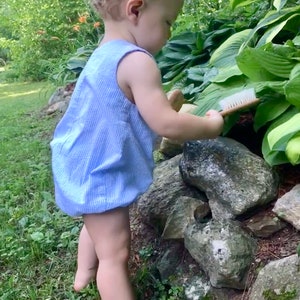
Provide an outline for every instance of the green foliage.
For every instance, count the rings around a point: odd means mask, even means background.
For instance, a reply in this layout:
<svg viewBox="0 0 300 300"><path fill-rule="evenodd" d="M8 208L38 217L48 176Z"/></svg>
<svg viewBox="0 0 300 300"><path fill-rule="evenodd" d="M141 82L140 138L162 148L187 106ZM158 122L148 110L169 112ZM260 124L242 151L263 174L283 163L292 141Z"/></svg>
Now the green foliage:
<svg viewBox="0 0 300 300"><path fill-rule="evenodd" d="M297 292L295 289L290 291L286 291L285 289L282 289L279 294L278 294L271 290L267 290L263 291L263 296L265 300L296 300Z"/></svg>
<svg viewBox="0 0 300 300"><path fill-rule="evenodd" d="M264 10L265 15L251 28L245 26L248 22L241 23L239 28L232 26L231 22L226 23L217 29L206 32L188 33L189 39L182 35L175 36L166 46L158 58L159 65L162 70L164 84L167 91L173 88L182 88L187 100L198 105L195 114L203 116L208 109L220 109L219 100L247 88L254 88L261 101L257 107L252 109L254 116L254 129L266 131L262 145L262 152L266 161L271 165L276 165L289 162L295 165L300 163L300 147L299 128L297 124L300 107L300 70L299 66L300 46L300 38L298 29L300 25L300 6L284 1L274 1L274 10ZM239 114L237 113L227 118L224 134L227 134L238 119ZM238 6L242 6L243 2L252 11L267 7L260 4L244 1L238 1ZM249 11L245 10L244 15L245 17ZM216 39L220 43L215 43Z"/></svg>
<svg viewBox="0 0 300 300"><path fill-rule="evenodd" d="M194 93L201 91L205 84L200 89L197 87L195 91L189 84L189 78L202 77L206 71L204 66L199 75L199 68L192 69L193 65L198 66L202 61L207 62L211 53L224 39L237 30L241 28L248 28L253 21L259 19L261 10L256 9L254 14L253 8L247 11L247 17L241 16L240 11L234 13L234 17L227 4L214 0L204 3L200 3L193 1L186 1L181 14L173 27L172 33L176 40L172 41L172 45L164 58L162 54L158 54L158 61L163 60L163 74L166 69L168 73L163 81L170 81L165 83L165 89L168 90L173 84L178 83L179 87L186 87L186 94L190 94L191 99ZM78 49L76 53L72 53L62 59L58 68L54 69L50 75L51 79L57 80L64 83L75 81L90 54L90 49L94 48L97 44L89 44ZM179 73L187 69L188 75L187 81L185 83L185 76ZM203 46L206 46L203 52L200 51ZM199 32L199 28L206 28L204 29ZM172 50L175 57L172 57ZM204 45L201 44L205 41Z"/></svg>
<svg viewBox="0 0 300 300"><path fill-rule="evenodd" d="M281 10L284 6L288 6L289 5L293 6L295 5L295 1L293 0L273 0L275 1L270 1L270 8L273 6L277 11ZM234 9L238 7L248 5L256 1L254 0L230 0L230 4L233 9Z"/></svg>
<svg viewBox="0 0 300 300"><path fill-rule="evenodd" d="M54 81L56 84L61 85L72 82L76 82L77 79L85 65L88 59L96 47L96 44L92 44L90 45L84 46L77 49L75 53L65 57L59 65L57 69L53 70L52 74L49 74L49 79Z"/></svg>
<svg viewBox="0 0 300 300"><path fill-rule="evenodd" d="M76 264L76 259L78 231L82 224L80 219L75 220L63 214L57 209L53 196L53 185L51 175L49 142L58 118L41 115L41 109L45 107L54 87L47 82L36 83L0 84L0 151L0 196L1 200L0 213L1 222L0 227L0 259L1 263L0 284L0 298L5 300L26 299L51 299L55 300L64 299L78 299L92 300L99 299L97 295L97 289L92 285L81 293L77 294L71 290Z"/></svg>
<svg viewBox="0 0 300 300"><path fill-rule="evenodd" d="M198 105L197 115L202 115L210 108L219 109L218 103L220 99L248 87L253 87L261 101L259 105L251 110L254 114L254 130L266 131L262 144L262 152L266 161L271 165L276 165L289 162L295 165L300 163L299 146L300 142L299 131L295 121L290 123L288 119L298 120L300 92L300 69L299 65L300 47L300 38L298 29L300 25L300 7L293 1L284 0L262 1L234 0L230 2L213 0L203 3L192 1L185 1L182 14L174 25L172 38L157 57L165 90L168 91L173 88L181 88L187 100ZM96 17L84 1L76 0L69 2L58 0L50 2L32 1L26 5L14 0L6 0L0 4L0 12L3 16L0 31L2 35L0 42L1 63L6 64L7 57L11 56L12 62L9 71L5 73L10 77L25 77L29 79L39 79L48 76L61 85L76 80L101 35L102 27L99 29ZM224 132L225 136L240 117L236 114L227 118ZM290 130L284 132L288 125Z"/></svg>
<svg viewBox="0 0 300 300"><path fill-rule="evenodd" d="M175 35L184 31L188 30L194 32L196 32L202 29L207 27L207 25L215 19L218 13L225 4L223 4L223 1L213 0L202 2L190 0L185 0L182 11L173 27L173 34Z"/></svg>
<svg viewBox="0 0 300 300"><path fill-rule="evenodd" d="M176 34L178 31L176 26L173 37L157 56L158 64L161 70L163 82L166 92L173 88L181 88L187 100L193 102L198 95L209 85L212 79L217 73L217 69L210 64L210 57L219 46L226 40L236 33L249 28L251 24L257 22L259 18L266 8L265 4L261 3L245 9L241 9L236 12L231 12L228 4L217 4L213 0L211 4L202 15L207 17L200 28L199 17L200 13L204 8L199 5L198 10L195 9L195 2L187 2L182 16L194 14L198 11L193 24L198 24L199 28L191 32L190 27L185 28L189 31L184 31L185 27L181 27L180 33Z"/></svg>
<svg viewBox="0 0 300 300"><path fill-rule="evenodd" d="M230 27L239 30L240 27L248 28L253 26L250 24L256 24L261 17L261 15L268 7L268 1L262 1L245 9L244 8L240 8L233 11L226 1L213 0L207 1L201 1L185 0L182 11L173 27L173 34L176 35L184 31L198 32L203 31L208 32L223 28L223 26L227 28Z"/></svg>
<svg viewBox="0 0 300 300"><path fill-rule="evenodd" d="M137 298L137 300L142 300L146 299L153 300L177 300L184 299L184 291L183 287L175 284L173 278L169 278L168 280L162 280L159 275L159 273L154 263L151 263L150 259L153 254L153 251L152 247L145 247L140 250L139 253L142 263L135 276L133 279L133 284Z"/></svg>
<svg viewBox="0 0 300 300"><path fill-rule="evenodd" d="M193 100L194 96L205 88L209 82L209 81L216 73L208 67L208 62L210 57L210 53L220 44L220 42L228 37L233 33L231 29L222 29L206 34L200 33L184 32L172 38L157 56L158 65L161 71L163 83L166 92L172 88L181 88L186 98L186 99Z"/></svg>
<svg viewBox="0 0 300 300"><path fill-rule="evenodd" d="M0 49L8 51L14 73L16 78L22 78L39 80L47 77L47 74L52 72L60 58L73 52L79 47L88 44L97 42L103 29L97 18L87 4L81 0L64 1L60 0L52 1L44 1L38 0L21 2L13 0L3 0L0 5L1 20L0 32L4 30L5 34L0 41Z"/></svg>
<svg viewBox="0 0 300 300"><path fill-rule="evenodd" d="M275 165L289 162L293 164L300 164L298 135L299 129L295 122L288 120L294 116L293 121L297 118L300 106L299 70L299 59L300 49L297 40L298 32L294 32L295 21L300 26L298 15L300 11L300 7L296 6L276 11L271 11L250 32L244 41L233 38L237 41L238 53L229 47L224 47L227 41L222 45L224 52L216 59L211 61L212 66L218 67L218 74L213 80L215 105L225 95L234 93L234 88L241 89L249 87L255 87L257 95L261 100L261 104L256 108L254 120L254 129L265 128L266 132L262 146L262 150L265 160L271 165ZM205 90L203 99L199 98L197 103L208 103L210 99L205 97ZM225 57L229 58L225 62L215 65ZM197 111L204 114L204 106ZM290 125L288 132L284 130ZM288 35L291 39L285 40ZM217 49L215 53L222 52ZM210 85L209 91L213 90ZM254 43L254 47L249 46ZM230 57L235 59L230 61ZM234 121L229 124L234 125Z"/></svg>

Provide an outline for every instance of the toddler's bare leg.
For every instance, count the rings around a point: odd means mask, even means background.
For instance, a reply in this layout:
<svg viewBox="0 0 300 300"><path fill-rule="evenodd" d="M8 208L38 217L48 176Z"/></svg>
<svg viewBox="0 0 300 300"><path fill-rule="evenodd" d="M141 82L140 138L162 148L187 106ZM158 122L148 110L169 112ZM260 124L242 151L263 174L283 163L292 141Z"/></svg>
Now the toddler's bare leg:
<svg viewBox="0 0 300 300"><path fill-rule="evenodd" d="M100 214L92 214L84 216L84 221L90 236L94 243L99 263L97 275L97 286L102 300L133 300L134 298L132 289L128 273L128 262L130 251L130 239L131 237L129 221L129 215L128 208L119 208Z"/></svg>
<svg viewBox="0 0 300 300"><path fill-rule="evenodd" d="M79 291L87 286L91 280L95 278L97 273L98 261L97 256L95 251L95 247L93 242L89 235L85 225L83 225L79 238L78 248L77 265L77 269L74 282L74 290Z"/></svg>

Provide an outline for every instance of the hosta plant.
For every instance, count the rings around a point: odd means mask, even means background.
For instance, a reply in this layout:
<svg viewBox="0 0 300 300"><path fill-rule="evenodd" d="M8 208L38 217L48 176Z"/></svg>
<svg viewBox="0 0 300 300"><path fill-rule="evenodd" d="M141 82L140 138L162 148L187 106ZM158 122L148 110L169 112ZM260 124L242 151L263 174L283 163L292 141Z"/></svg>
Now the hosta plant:
<svg viewBox="0 0 300 300"><path fill-rule="evenodd" d="M54 72L55 73L51 75L50 79L54 80L57 84L65 84L73 82L76 82L87 61L97 46L97 43L92 44L92 43L85 46L78 48L74 54L69 55L69 57L63 61L60 65L59 69Z"/></svg>
<svg viewBox="0 0 300 300"><path fill-rule="evenodd" d="M300 5L295 5L283 8L286 1L274 1L274 9L269 11L263 19L252 29L248 29L238 32L231 36L215 50L210 59L208 66L216 71L217 75L210 79L209 85L195 97L195 103L199 106L195 114L202 115L210 108L219 109L219 100L224 97L249 87L253 87L261 101L259 105L254 109L254 129L264 129L265 133L262 144L262 152L265 160L271 165L290 163L295 165L300 163L300 36L299 32L300 24ZM225 135L238 119L238 114L229 117L226 123ZM240 4L246 1L234 1Z"/></svg>

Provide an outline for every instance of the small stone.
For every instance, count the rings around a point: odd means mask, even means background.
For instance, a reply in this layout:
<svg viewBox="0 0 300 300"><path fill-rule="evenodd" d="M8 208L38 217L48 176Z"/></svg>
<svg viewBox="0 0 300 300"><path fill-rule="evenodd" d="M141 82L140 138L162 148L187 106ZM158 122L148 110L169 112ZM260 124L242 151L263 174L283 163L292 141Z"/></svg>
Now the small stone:
<svg viewBox="0 0 300 300"><path fill-rule="evenodd" d="M264 216L262 217L258 216L254 216L249 222L246 226L255 236L265 238L270 236L276 232L277 232L285 227L286 227L286 223L282 222L279 218L270 216Z"/></svg>

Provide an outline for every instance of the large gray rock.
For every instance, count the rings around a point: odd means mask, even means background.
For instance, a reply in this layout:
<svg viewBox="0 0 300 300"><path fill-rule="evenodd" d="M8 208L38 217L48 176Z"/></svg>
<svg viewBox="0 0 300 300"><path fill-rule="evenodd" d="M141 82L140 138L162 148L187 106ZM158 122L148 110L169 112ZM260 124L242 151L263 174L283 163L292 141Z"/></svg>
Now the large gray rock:
<svg viewBox="0 0 300 300"><path fill-rule="evenodd" d="M163 280L167 280L176 273L178 273L178 269L180 269L180 265L182 261L182 254L184 250L184 246L182 242L175 242L171 244L170 244L168 249L158 258L156 262L158 271L159 271L160 277Z"/></svg>
<svg viewBox="0 0 300 300"><path fill-rule="evenodd" d="M46 110L46 114L51 114L56 112L57 111L64 113L66 110L69 104L69 102L71 98L73 90L73 88L62 87L58 87L51 96L48 101L48 106Z"/></svg>
<svg viewBox="0 0 300 300"><path fill-rule="evenodd" d="M256 215L250 219L247 224L246 227L247 228L252 232L255 237L259 237L266 238L286 227L287 224L279 219L278 217L274 217L269 215L262 216L258 215Z"/></svg>
<svg viewBox="0 0 300 300"><path fill-rule="evenodd" d="M241 289L247 288L246 280L256 252L256 241L240 227L240 224L232 219L258 206L266 204L276 198L278 183L278 177L268 165L259 157L253 154L241 144L232 140L224 138L214 140L190 142L186 144L183 156L179 155L158 165L154 171L154 181L150 188L138 201L138 209L142 220L156 228L163 237L169 239L184 239L184 245L194 259L191 277L183 272L180 283L185 286L187 299L196 299L203 296L213 295L214 299L223 300L233 299L233 295L241 293ZM183 263L178 264L179 253L175 248L169 247L161 256L159 268L162 277L166 278L176 270L183 269ZM272 217L268 218L254 219L248 227L259 236L265 237L281 228ZM279 213L280 217L291 215L295 206L289 208L287 213ZM299 213L296 209L297 214L294 218L294 223L289 219L292 224L297 224ZM295 191L291 191L290 196L297 200ZM199 277L208 284L199 285ZM187 278L198 278L192 282ZM255 296L249 300L261 299ZM213 286L209 289L209 282ZM206 276L210 282L205 281ZM285 198L286 202L291 198ZM204 270L207 276L203 275Z"/></svg>
<svg viewBox="0 0 300 300"><path fill-rule="evenodd" d="M278 299L283 299L283 294L289 293L290 295L294 294L295 296L292 298L290 297L285 299L300 300L300 262L299 258L297 254L291 256L271 262L261 269L252 287L250 295L249 300L263 300L267 299L266 295L272 296L274 297L268 299L277 299L276 296L277 294ZM279 298L279 294L281 297Z"/></svg>
<svg viewBox="0 0 300 300"><path fill-rule="evenodd" d="M298 184L290 191L277 200L273 210L278 216L294 226L297 230L300 230L300 184Z"/></svg>
<svg viewBox="0 0 300 300"><path fill-rule="evenodd" d="M262 158L249 151L245 146L234 140L220 137L214 140L202 140L185 143L182 158L180 164L180 169L183 179L186 183L194 186L205 193L208 198L213 217L219 219L233 218L246 212L254 207L266 204L275 199L277 194L278 182L278 175L266 163Z"/></svg>
<svg viewBox="0 0 300 300"><path fill-rule="evenodd" d="M192 300L207 299L211 299L212 297L211 286L209 282L202 276L194 276L196 277L192 277L189 281L185 283L185 294L186 300Z"/></svg>
<svg viewBox="0 0 300 300"><path fill-rule="evenodd" d="M178 201L186 201L187 198L194 199L193 204L190 206L196 209L195 200L200 206L202 202L208 202L205 194L192 187L188 187L186 183L182 179L179 170L179 161L182 155L178 155L168 160L161 163L154 169L154 180L148 191L141 196L137 202L139 214L144 222L153 226L161 233L163 232L168 218L176 205L178 205ZM189 220L191 214L190 210L186 210L188 214L186 219ZM187 224L183 224L184 228Z"/></svg>
<svg viewBox="0 0 300 300"><path fill-rule="evenodd" d="M184 239L184 232L187 225L195 221L196 216L202 212L203 212L203 219L210 212L209 205L205 202L199 201L199 199L191 198L192 197L180 196L176 201L173 206L172 210L170 211L162 234L162 238L167 239Z"/></svg>
<svg viewBox="0 0 300 300"><path fill-rule="evenodd" d="M244 289L246 286L246 279L257 248L256 241L252 238L241 228L237 222L229 220L218 221L214 219L206 224L193 223L187 226L185 233L185 246L193 258L198 262L200 266L205 272L209 276L212 286L219 288L226 287L238 289Z"/></svg>

